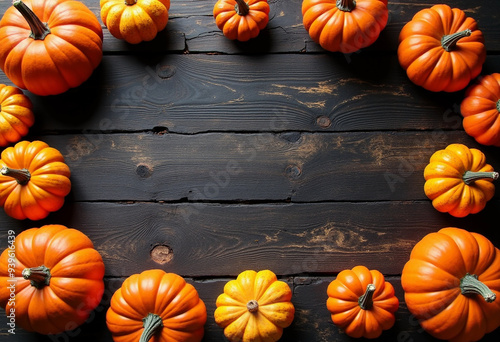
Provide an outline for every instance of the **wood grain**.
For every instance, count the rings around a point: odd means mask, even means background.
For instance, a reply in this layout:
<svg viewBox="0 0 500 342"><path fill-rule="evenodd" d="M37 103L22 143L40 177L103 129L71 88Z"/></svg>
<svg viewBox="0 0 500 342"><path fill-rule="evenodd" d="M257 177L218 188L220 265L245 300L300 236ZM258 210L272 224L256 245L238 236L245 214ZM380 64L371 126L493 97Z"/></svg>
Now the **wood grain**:
<svg viewBox="0 0 500 342"><path fill-rule="evenodd" d="M33 130L37 134L60 132L98 133L112 131L136 132L157 129L186 134L227 131L234 132L305 131L326 132L409 130L461 130L460 104L463 99L463 92L449 94L428 92L412 84L394 56L370 53L353 56L349 61L338 55L298 55L278 54L257 56L199 55L173 55L148 57L132 56L106 56L89 80L80 87L54 97L29 96L33 100L37 123ZM494 72L500 61L500 56L490 56L486 62L484 73ZM10 84L4 74L0 74L0 82Z"/></svg>
<svg viewBox="0 0 500 342"><path fill-rule="evenodd" d="M414 245L426 234L451 225L483 234L500 247L500 232L496 224L500 205L499 191L482 212L460 219L436 211L423 193L423 170L432 152L457 142L481 149L496 170L500 170L499 148L480 146L462 130L459 107L465 91L450 94L429 92L411 83L397 61L398 34L415 13L436 3L430 0L389 2L389 22L374 45L352 54L328 53L311 40L302 23L301 0L270 0L270 22L257 38L245 43L230 41L216 28L212 13L215 0L171 0L168 27L152 41L132 46L115 38L104 28L103 60L87 83L58 96L41 97L25 92L32 100L37 121L25 140L41 139L62 151L71 170L72 190L63 208L40 221L17 221L0 212L0 249L6 248L8 228L19 234L25 229L55 223L77 228L90 237L106 263L105 295L87 323L73 331L54 336L35 335L17 327L14 336L7 331L6 317L0 314L0 341L26 342L113 341L104 321L111 296L127 276L153 267L180 274L196 287L209 310L204 342L226 341L213 319L215 301L226 282L245 269L271 269L292 286L296 315L292 326L286 329L281 342L344 342L353 341L332 323L325 305L327 284L342 270L361 264L380 270L395 287L400 303L395 326L375 341L438 342L425 333L405 306L400 274ZM495 13L500 13L499 1L443 0L476 19L484 35L488 54L482 75L500 71L500 24ZM83 0L100 21L99 0ZM499 341L499 328L481 341ZM10 1L0 0L0 14L12 5ZM1 72L0 83L12 84Z"/></svg>

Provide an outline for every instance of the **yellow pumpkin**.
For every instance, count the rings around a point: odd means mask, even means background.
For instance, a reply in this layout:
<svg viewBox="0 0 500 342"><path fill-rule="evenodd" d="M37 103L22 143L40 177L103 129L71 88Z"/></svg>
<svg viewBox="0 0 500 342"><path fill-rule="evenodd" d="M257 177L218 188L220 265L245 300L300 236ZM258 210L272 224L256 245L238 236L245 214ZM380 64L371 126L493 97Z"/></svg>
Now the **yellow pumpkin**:
<svg viewBox="0 0 500 342"><path fill-rule="evenodd" d="M294 306L291 302L292 292L287 283L278 280L275 274L269 270L258 271L246 270L238 275L237 279L225 283L224 292L216 299L216 309L214 315L216 323L223 328L226 338L231 342L239 341L246 342L255 342L260 341L272 342L280 339L284 328L288 327L293 321L295 310Z"/></svg>
<svg viewBox="0 0 500 342"><path fill-rule="evenodd" d="M132 44L137 44L143 41L150 41L154 39L158 33L166 27L168 20L168 11L170 7L170 0L100 0L101 16L101 20L115 38L124 40Z"/></svg>

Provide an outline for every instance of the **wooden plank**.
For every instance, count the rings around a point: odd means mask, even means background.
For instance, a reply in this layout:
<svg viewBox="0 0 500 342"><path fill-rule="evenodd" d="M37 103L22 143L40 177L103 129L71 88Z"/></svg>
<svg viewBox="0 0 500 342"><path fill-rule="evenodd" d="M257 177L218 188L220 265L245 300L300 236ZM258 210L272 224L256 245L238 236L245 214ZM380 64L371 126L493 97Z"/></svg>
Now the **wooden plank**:
<svg viewBox="0 0 500 342"><path fill-rule="evenodd" d="M268 268L283 276L319 274L335 274L344 269L359 264L378 269L385 274L400 274L413 246L426 234L448 226L458 227L483 234L496 245L500 247L500 233L497 228L496 217L500 207L500 200L492 200L483 212L460 219L438 212L427 202L406 201L402 202L348 203L230 205L191 203L174 204L156 203L69 203L58 212L39 222L20 222L0 215L0 225L13 230L18 234L25 228L53 223L60 223L80 230L90 238L104 259L107 276L122 277L147 269L159 267L186 277L201 277L209 279L215 277L234 276L246 268L257 269ZM4 249L7 245L6 230L0 233L0 242Z"/></svg>
<svg viewBox="0 0 500 342"><path fill-rule="evenodd" d="M186 50L192 53L216 52L229 54L254 53L288 53L309 52L314 53L325 52L320 46L312 41L302 23L301 0L279 0L269 1L270 7L270 22L257 38L249 42L241 43L228 40L216 26L213 16L213 6L216 1L190 1L172 0L167 28L152 41L137 45L131 45L117 39L110 35L107 29L103 27L105 37L104 42L104 53L155 52L178 52ZM376 42L365 50L396 51L399 33L406 22L410 21L414 14L424 8L433 6L436 2L429 0L422 0L417 3L411 2L389 2L388 6L390 15L387 25ZM489 14L500 12L500 3L490 1L480 1L471 6L470 2L463 0L456 1L449 0L440 2L464 10L467 15L472 17L478 21L479 27L484 34L488 52L500 51L500 24ZM101 22L99 0L85 0L84 2ZM0 13L4 13L7 8L11 5L10 1L0 1Z"/></svg>
<svg viewBox="0 0 500 342"><path fill-rule="evenodd" d="M34 104L37 121L32 130L38 134L57 131L81 132L134 131L152 130L157 126L173 133L195 133L216 131L247 132L315 131L324 132L461 129L459 106L463 98L463 92L449 94L429 92L411 83L393 55L370 54L356 55L348 62L345 58L334 55L284 55L247 56L201 55L138 56L127 58L107 56L88 82L61 95L48 97L30 96ZM492 73L500 62L500 56L490 56L483 73ZM5 75L0 74L0 83L11 84Z"/></svg>
<svg viewBox="0 0 500 342"><path fill-rule="evenodd" d="M445 147L451 143L459 143L478 148L486 154L487 160L496 169L500 169L500 160L495 148L480 146L462 131L432 131L428 132L364 132L316 134L309 133L257 134L240 134L218 133L188 135L139 133L133 134L75 134L37 137L63 152L72 173L73 188L70 198L75 201L144 201L263 202L377 201L382 200L428 200L423 191L423 171L434 151Z"/></svg>
<svg viewBox="0 0 500 342"><path fill-rule="evenodd" d="M331 322L329 313L326 307L326 288L335 277L295 277L280 279L289 282L293 290L292 301L296 309L293 323L284 331L280 342L347 342L353 340ZM75 330L56 335L44 336L27 332L17 326L14 335L8 333L5 316L0 315L0 338L15 342L87 342L91 340L97 342L108 342L113 340L105 324L105 315L112 293L120 286L124 278L107 278L106 287L102 301L90 317L88 321ZM429 336L420 326L414 316L410 314L404 302L404 293L400 284L400 278L388 276L385 280L392 284L396 291L396 295L400 301L400 306L396 314L396 323L392 328L384 332L379 338L371 341L426 342L439 341ZM203 341L225 341L222 329L216 325L213 316L217 295L223 291L224 284L232 278L223 278L210 281L199 281L191 279L186 279L189 283L193 284L207 307L207 322L205 326L205 335ZM481 341L486 342L496 342L500 337L500 329L485 336Z"/></svg>

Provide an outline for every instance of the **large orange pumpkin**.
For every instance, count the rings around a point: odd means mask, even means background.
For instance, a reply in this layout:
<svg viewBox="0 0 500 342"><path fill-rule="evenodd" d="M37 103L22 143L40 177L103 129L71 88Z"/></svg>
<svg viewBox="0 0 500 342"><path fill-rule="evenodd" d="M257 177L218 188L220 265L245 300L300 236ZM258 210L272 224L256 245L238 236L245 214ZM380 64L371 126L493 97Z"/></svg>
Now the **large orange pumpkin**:
<svg viewBox="0 0 500 342"><path fill-rule="evenodd" d="M159 269L153 269L129 276L111 298L111 303L106 315L106 322L115 342L169 342L173 341L180 342L198 342L202 340L204 333L204 327L207 317L206 307L195 288L180 276L173 273L167 273Z"/></svg>
<svg viewBox="0 0 500 342"><path fill-rule="evenodd" d="M47 225L40 228L28 229L15 236L15 242L8 247L0 256L0 304L5 310L8 316L14 309L15 317L15 324L28 331L32 331L44 334L55 334L74 329L85 322L94 308L99 304L104 291L104 263L99 253L94 249L93 244L89 238L78 230L59 225Z"/></svg>
<svg viewBox="0 0 500 342"><path fill-rule="evenodd" d="M217 27L223 32L224 36L231 40L236 40L244 42L257 37L261 30L265 28L269 20L269 13L270 9L267 0L218 0L215 4L213 10L213 14Z"/></svg>
<svg viewBox="0 0 500 342"><path fill-rule="evenodd" d="M329 285L327 289L327 307L331 314L332 321L347 333L348 336L356 338L376 338L380 336L384 330L391 328L395 322L395 313L399 306L399 301L395 295L394 289L391 283L387 282L382 274L376 270L370 270L364 266L357 266L350 270L343 270L337 276Z"/></svg>
<svg viewBox="0 0 500 342"><path fill-rule="evenodd" d="M432 200L432 204L439 212L446 212L455 217L464 217L470 214L474 214L483 210L489 200L494 196L495 190L494 180L498 179L499 173L494 171L492 166L486 163L486 157L480 150L468 147L462 144L450 144L445 149L434 152L430 159L429 163L424 170L424 177L426 181L424 185L424 191L428 198Z"/></svg>
<svg viewBox="0 0 500 342"><path fill-rule="evenodd" d="M385 27L387 23L389 14L386 0L304 0L302 4L303 25L313 40L326 50L333 52L339 51L343 53L352 53L373 44L378 38L381 32Z"/></svg>
<svg viewBox="0 0 500 342"><path fill-rule="evenodd" d="M240 273L235 280L231 280L225 284L223 293L219 295L216 301L217 308L214 313L214 317L217 324L224 329L224 334L230 342L274 342L280 339L284 329L290 325L294 318L295 308L291 301L292 292L288 284L277 279L276 275L271 270L263 270L258 272L251 270L247 270Z"/></svg>
<svg viewBox="0 0 500 342"><path fill-rule="evenodd" d="M137 44L143 41L152 41L157 35L161 31L166 27L168 20L168 11L170 7L170 0L100 0L101 16L101 20L115 38L122 39L132 44Z"/></svg>
<svg viewBox="0 0 500 342"><path fill-rule="evenodd" d="M478 29L476 21L457 8L451 8L443 3L419 11L403 28L399 36L398 58L401 65L406 71L409 78L412 82L428 90L436 92L442 91L449 92L454 92L465 88L473 78L479 75L486 58L486 49L484 45L484 38L482 32Z"/></svg>
<svg viewBox="0 0 500 342"><path fill-rule="evenodd" d="M14 84L37 95L53 95L62 93L73 87L77 87L89 78L95 68L99 65L102 58L102 44L103 34L101 25L95 15L81 2L73 0L16 0L13 4L5 13L0 23L0 67Z"/></svg>
<svg viewBox="0 0 500 342"><path fill-rule="evenodd" d="M410 312L419 320L421 325L428 333L437 338L454 342L479 341L485 334L494 330L500 326L500 256L500 251L483 235L452 227L448 227L427 235L413 247L409 260L404 267L401 280L405 295L405 301Z"/></svg>
<svg viewBox="0 0 500 342"><path fill-rule="evenodd" d="M51 212L57 211L63 206L65 197L71 190L70 172L69 168L64 162L64 158L58 150L41 141L21 141L14 146L7 148L1 152L0 167L0 204L8 215L14 218L36 220L43 219Z"/></svg>
<svg viewBox="0 0 500 342"><path fill-rule="evenodd" d="M28 133L29 129L34 123L35 118L32 109L32 104L29 98L18 88L1 84L0 85L0 146L7 146L8 144L17 142Z"/></svg>
<svg viewBox="0 0 500 342"><path fill-rule="evenodd" d="M494 73L480 78L477 83L470 86L466 91L465 96L461 104L460 109L463 116L463 126L466 133L475 138L478 143L485 145L491 145L500 147L500 73Z"/></svg>

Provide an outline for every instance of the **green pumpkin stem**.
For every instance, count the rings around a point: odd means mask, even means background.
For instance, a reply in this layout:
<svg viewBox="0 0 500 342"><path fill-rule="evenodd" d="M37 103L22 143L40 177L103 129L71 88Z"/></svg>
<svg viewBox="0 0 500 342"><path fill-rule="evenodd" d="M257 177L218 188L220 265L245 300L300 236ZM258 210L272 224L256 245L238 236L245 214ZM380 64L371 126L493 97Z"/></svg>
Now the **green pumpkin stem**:
<svg viewBox="0 0 500 342"><path fill-rule="evenodd" d="M22 273L23 278L30 281L31 285L38 289L42 288L49 285L51 276L50 269L43 265L41 266L29 268L25 268Z"/></svg>
<svg viewBox="0 0 500 342"><path fill-rule="evenodd" d="M250 10L249 5L244 1L246 0L236 0L235 10L237 14L241 16L245 16L248 14Z"/></svg>
<svg viewBox="0 0 500 342"><path fill-rule="evenodd" d="M462 38L470 36L473 32L469 29L464 30L453 34L443 36L441 40L441 44L444 50L448 52L452 51L455 47L458 41Z"/></svg>
<svg viewBox="0 0 500 342"><path fill-rule="evenodd" d="M254 300L250 300L247 304L246 306L248 311L252 313L257 312L259 307L258 301Z"/></svg>
<svg viewBox="0 0 500 342"><path fill-rule="evenodd" d="M480 172L466 171L463 176L462 178L464 182L464 183L468 185L477 180L484 179L491 179L496 180L500 177L498 172Z"/></svg>
<svg viewBox="0 0 500 342"><path fill-rule="evenodd" d="M356 1L354 0L337 0L336 3L336 7L340 10L344 12L350 12L354 10L356 6Z"/></svg>
<svg viewBox="0 0 500 342"><path fill-rule="evenodd" d="M496 299L496 295L483 283L479 280L476 275L467 274L460 280L460 287L462 295L473 294L478 294L482 296L486 302L491 303Z"/></svg>
<svg viewBox="0 0 500 342"><path fill-rule="evenodd" d="M30 170L24 169L12 169L5 166L0 169L0 173L1 175L11 177L17 180L17 182L21 185L25 185L30 181L31 175L29 171Z"/></svg>
<svg viewBox="0 0 500 342"><path fill-rule="evenodd" d="M373 306L373 295L376 289L375 285L372 284L368 284L365 292L358 300L358 304L361 309L366 310L370 310Z"/></svg>
<svg viewBox="0 0 500 342"><path fill-rule="evenodd" d="M498 100L496 104L496 108L498 112L499 111L500 113L500 100Z"/></svg>
<svg viewBox="0 0 500 342"><path fill-rule="evenodd" d="M51 32L47 24L43 23L30 8L26 6L22 0L14 0L13 5L21 14L27 22L31 29L31 33L29 37L38 40L43 40Z"/></svg>
<svg viewBox="0 0 500 342"><path fill-rule="evenodd" d="M158 315L156 314L150 313L145 317L143 319L143 327L144 329L141 335L139 342L148 342L163 326L162 318Z"/></svg>

